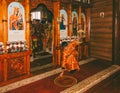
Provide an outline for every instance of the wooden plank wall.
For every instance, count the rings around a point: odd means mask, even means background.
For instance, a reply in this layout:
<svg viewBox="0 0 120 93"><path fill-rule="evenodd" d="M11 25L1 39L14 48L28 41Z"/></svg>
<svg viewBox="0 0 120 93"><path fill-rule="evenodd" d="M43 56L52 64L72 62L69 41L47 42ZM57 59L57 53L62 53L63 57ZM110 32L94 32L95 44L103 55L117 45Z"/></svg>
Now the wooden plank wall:
<svg viewBox="0 0 120 93"><path fill-rule="evenodd" d="M112 0L92 0L93 7L91 9L91 24L90 39L90 50L91 56L92 56L103 59L107 60L112 61L112 16L113 12L112 11L113 7L112 3L113 4ZM104 17L100 17L100 13L103 12L104 12Z"/></svg>

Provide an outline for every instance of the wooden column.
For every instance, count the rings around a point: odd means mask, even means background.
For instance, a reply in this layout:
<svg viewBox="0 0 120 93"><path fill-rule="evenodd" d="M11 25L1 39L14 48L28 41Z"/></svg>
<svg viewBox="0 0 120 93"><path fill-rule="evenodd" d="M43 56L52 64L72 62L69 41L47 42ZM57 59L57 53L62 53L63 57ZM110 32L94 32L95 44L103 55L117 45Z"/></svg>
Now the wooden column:
<svg viewBox="0 0 120 93"><path fill-rule="evenodd" d="M25 0L25 6L26 4L25 9L25 14L26 26L26 32L25 30L26 34L26 38L29 49L30 47L30 0Z"/></svg>
<svg viewBox="0 0 120 93"><path fill-rule="evenodd" d="M9 25L7 24L7 1L6 0L2 0L2 29L3 31L2 32L4 33L2 35L3 37L4 48L6 48L6 43L8 38L7 37L8 37L8 32L7 32L9 30L7 29L7 25ZM4 81L7 81L7 62L6 59L4 59ZM5 9L3 10L3 9ZM5 50L6 50L6 49Z"/></svg>
<svg viewBox="0 0 120 93"><path fill-rule="evenodd" d="M54 53L53 58L54 56L53 64L55 65L59 65L60 63L60 49L58 48L60 45L60 26L58 25L60 25L58 21L57 20L60 16L60 3L61 2L58 1L54 2L53 6L54 16L54 44L53 53L54 51L53 55Z"/></svg>
<svg viewBox="0 0 120 93"><path fill-rule="evenodd" d="M4 38L3 39L3 43L6 44L6 42L8 38L7 39L8 35L6 34L8 34L7 30L8 32L7 25L8 27L7 20L8 22L7 17L7 2L8 1L4 0L2 2L2 8L1 12L3 9L2 22L3 30L3 34L2 34ZM4 45L5 47L7 46L5 45Z"/></svg>
<svg viewBox="0 0 120 93"><path fill-rule="evenodd" d="M26 33L26 38L29 51L28 49L29 52L30 50L30 0L25 0L25 6L26 4L25 9L25 13L26 17L25 15L26 23L26 28L25 33L26 31L25 35ZM27 62L27 74L30 75L30 55L27 55L27 60L26 58Z"/></svg>
<svg viewBox="0 0 120 93"><path fill-rule="evenodd" d="M78 11L78 30L82 29L81 28L81 15L82 17L81 12L81 6L79 6ZM82 45L79 45L78 48L78 60L81 60L82 58L82 53L83 55L82 50Z"/></svg>
<svg viewBox="0 0 120 93"><path fill-rule="evenodd" d="M54 20L53 18L52 25L52 48L53 54L52 61L54 65L54 60L56 59L54 58L55 52L54 54L55 47L54 49L55 45L54 43L55 37L54 33L55 33L54 27L55 29L54 24Z"/></svg>
<svg viewBox="0 0 120 93"><path fill-rule="evenodd" d="M80 30L81 20L81 6L79 6L78 13L78 27Z"/></svg>
<svg viewBox="0 0 120 93"><path fill-rule="evenodd" d="M89 39L90 35L90 9L86 9L86 41L90 41L90 37Z"/></svg>
<svg viewBox="0 0 120 93"><path fill-rule="evenodd" d="M72 34L72 6L73 5L69 4L68 15L68 36L70 36L71 38Z"/></svg>
<svg viewBox="0 0 120 93"><path fill-rule="evenodd" d="M112 53L112 64L115 64L120 65L120 42L119 44L120 38L120 1L118 0L113 0L113 23L112 27L113 25L112 29L113 27L112 36L113 43L111 44L113 44Z"/></svg>
<svg viewBox="0 0 120 93"><path fill-rule="evenodd" d="M1 9L0 14L0 41L3 41L3 26L2 21L3 17L1 16L3 16L3 12L2 9L3 11L2 6L3 8L2 4L2 0L0 0L0 11Z"/></svg>

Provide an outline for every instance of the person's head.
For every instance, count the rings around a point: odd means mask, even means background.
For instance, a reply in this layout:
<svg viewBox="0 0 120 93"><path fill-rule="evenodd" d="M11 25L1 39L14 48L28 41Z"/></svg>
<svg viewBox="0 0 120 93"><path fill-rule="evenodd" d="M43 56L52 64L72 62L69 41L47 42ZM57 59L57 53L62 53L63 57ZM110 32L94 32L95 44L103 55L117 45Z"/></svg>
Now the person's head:
<svg viewBox="0 0 120 93"><path fill-rule="evenodd" d="M64 47L68 45L68 42L65 41L61 43L61 46Z"/></svg>
<svg viewBox="0 0 120 93"><path fill-rule="evenodd" d="M75 17L76 15L74 12L73 16Z"/></svg>
<svg viewBox="0 0 120 93"><path fill-rule="evenodd" d="M22 15L23 14L19 13L19 17L22 17Z"/></svg>
<svg viewBox="0 0 120 93"><path fill-rule="evenodd" d="M61 14L61 18L64 18L64 14Z"/></svg>
<svg viewBox="0 0 120 93"><path fill-rule="evenodd" d="M18 15L19 11L19 8L18 7L14 7L13 9L13 13L16 15Z"/></svg>
<svg viewBox="0 0 120 93"><path fill-rule="evenodd" d="M33 22L31 23L36 24L37 23L36 19L33 19Z"/></svg>

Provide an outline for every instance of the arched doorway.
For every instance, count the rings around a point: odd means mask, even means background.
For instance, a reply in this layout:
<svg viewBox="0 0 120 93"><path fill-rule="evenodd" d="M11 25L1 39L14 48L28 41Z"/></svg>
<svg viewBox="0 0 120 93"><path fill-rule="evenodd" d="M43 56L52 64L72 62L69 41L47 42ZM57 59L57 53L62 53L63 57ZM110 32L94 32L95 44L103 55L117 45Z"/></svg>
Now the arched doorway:
<svg viewBox="0 0 120 93"><path fill-rule="evenodd" d="M53 15L51 11L47 9L47 7L43 4L39 4L37 7L31 10L31 22L30 26L31 36L31 47L32 51L31 62L35 62L37 61L39 62L35 65L51 63L52 62L53 52L53 37L52 32L53 34L52 25ZM40 63L41 62L43 63Z"/></svg>

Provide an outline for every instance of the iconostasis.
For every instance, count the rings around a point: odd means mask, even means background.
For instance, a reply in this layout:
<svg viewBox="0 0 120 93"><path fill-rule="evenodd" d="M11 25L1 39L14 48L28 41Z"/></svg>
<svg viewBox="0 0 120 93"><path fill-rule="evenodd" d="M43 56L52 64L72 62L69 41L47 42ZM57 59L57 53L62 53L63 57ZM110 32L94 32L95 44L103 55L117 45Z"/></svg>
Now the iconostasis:
<svg viewBox="0 0 120 93"><path fill-rule="evenodd" d="M68 42L68 43L73 41L76 40L81 43L77 46L78 53L78 60L82 60L83 58L87 58L89 55L89 37L90 27L89 23L90 21L89 8L90 10L88 2L74 1L74 3L70 4L65 2L61 2L60 5L60 21L59 19L60 25L60 44L61 46L62 42ZM60 51L60 55L62 53L61 49ZM61 59L59 60L63 59L61 58L62 54L60 57Z"/></svg>
<svg viewBox="0 0 120 93"><path fill-rule="evenodd" d="M57 65L60 64L60 59L61 55L60 54L61 50L58 47L60 46L60 42L67 40L75 39L85 41L89 41L90 21L90 11L89 13L90 4L80 1L91 1L89 0L81 0L77 1L71 0L31 0L14 0L16 1L10 0L2 0L0 3L1 14L0 17L0 69L0 83L9 82L10 79L11 81L17 77L26 77L30 76L30 57L31 53L36 54L37 51L43 51L47 52L52 53L53 57L53 65Z"/></svg>
<svg viewBox="0 0 120 93"><path fill-rule="evenodd" d="M60 11L60 21L59 19L60 23L60 42L67 40L69 41L71 38L75 39L79 39L77 40L81 41L86 38L86 31L87 33L86 29L87 25L86 19L87 21L86 13L86 9L83 8L79 6L78 7L74 9L74 7L72 7L71 14L69 14L68 13L68 10L62 9ZM70 16L71 15L71 19L68 19L68 14Z"/></svg>
<svg viewBox="0 0 120 93"><path fill-rule="evenodd" d="M0 20L1 20L0 25L0 45L0 85L7 82L12 81L17 77L21 77L21 78L30 76L30 57L31 53L29 43L29 8L29 0L24 1L25 7L22 2L21 4L20 2L12 1L7 2L7 0L2 0L0 3L1 4L0 9L1 9L1 13Z"/></svg>

